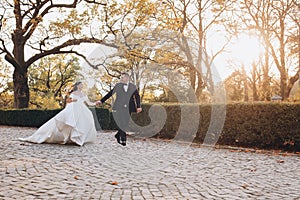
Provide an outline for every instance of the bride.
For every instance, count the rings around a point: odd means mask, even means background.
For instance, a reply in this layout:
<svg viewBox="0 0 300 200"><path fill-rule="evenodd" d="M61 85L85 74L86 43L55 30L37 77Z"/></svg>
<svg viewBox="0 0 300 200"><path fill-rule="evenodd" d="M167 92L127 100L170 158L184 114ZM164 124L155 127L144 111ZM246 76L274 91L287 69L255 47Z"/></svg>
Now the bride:
<svg viewBox="0 0 300 200"><path fill-rule="evenodd" d="M20 138L20 140L25 141L36 143L60 143L58 144L74 143L81 146L86 143L96 142L96 130L92 113L85 104L87 104L90 106L95 106L96 104L90 101L86 95L82 91L83 86L82 82L77 82L73 85L73 89L70 94L70 98L68 99L66 107L60 112L44 124L32 135L26 138Z"/></svg>

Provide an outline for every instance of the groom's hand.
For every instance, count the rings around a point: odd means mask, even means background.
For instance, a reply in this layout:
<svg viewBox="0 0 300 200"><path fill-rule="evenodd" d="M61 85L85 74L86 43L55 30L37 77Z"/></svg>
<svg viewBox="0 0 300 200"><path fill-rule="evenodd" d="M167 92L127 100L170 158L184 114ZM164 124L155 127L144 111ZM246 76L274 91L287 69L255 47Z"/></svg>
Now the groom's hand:
<svg viewBox="0 0 300 200"><path fill-rule="evenodd" d="M97 101L96 103L97 107L98 105L102 105L102 102L101 101Z"/></svg>
<svg viewBox="0 0 300 200"><path fill-rule="evenodd" d="M140 113L142 110L142 108L137 108L137 113Z"/></svg>

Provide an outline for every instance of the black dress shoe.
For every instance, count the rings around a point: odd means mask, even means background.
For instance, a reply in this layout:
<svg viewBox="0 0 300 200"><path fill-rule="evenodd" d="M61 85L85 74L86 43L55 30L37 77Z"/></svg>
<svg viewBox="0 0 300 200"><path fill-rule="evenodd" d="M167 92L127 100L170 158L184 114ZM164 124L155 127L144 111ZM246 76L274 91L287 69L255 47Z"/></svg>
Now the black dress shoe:
<svg viewBox="0 0 300 200"><path fill-rule="evenodd" d="M122 141L120 144L124 146L126 146L126 141Z"/></svg>
<svg viewBox="0 0 300 200"><path fill-rule="evenodd" d="M116 138L118 143L121 144L120 141L120 136L119 138L117 134L116 133L115 138Z"/></svg>

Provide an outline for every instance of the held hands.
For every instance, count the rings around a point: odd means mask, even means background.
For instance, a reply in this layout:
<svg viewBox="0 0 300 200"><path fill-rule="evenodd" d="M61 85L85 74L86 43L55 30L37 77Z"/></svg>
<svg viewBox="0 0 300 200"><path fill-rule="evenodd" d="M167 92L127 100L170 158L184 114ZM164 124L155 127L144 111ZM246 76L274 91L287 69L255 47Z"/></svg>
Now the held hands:
<svg viewBox="0 0 300 200"><path fill-rule="evenodd" d="M96 101L95 104L97 106L99 106L103 104L101 101ZM142 112L142 108L137 108L137 111L135 112L139 113Z"/></svg>
<svg viewBox="0 0 300 200"><path fill-rule="evenodd" d="M102 102L101 101L97 101L96 100L95 105L98 106L102 105Z"/></svg>
<svg viewBox="0 0 300 200"><path fill-rule="evenodd" d="M95 106L99 105L99 104L98 100L97 102L88 102L87 104L90 106Z"/></svg>
<svg viewBox="0 0 300 200"><path fill-rule="evenodd" d="M140 113L142 110L142 108L137 108L137 113Z"/></svg>

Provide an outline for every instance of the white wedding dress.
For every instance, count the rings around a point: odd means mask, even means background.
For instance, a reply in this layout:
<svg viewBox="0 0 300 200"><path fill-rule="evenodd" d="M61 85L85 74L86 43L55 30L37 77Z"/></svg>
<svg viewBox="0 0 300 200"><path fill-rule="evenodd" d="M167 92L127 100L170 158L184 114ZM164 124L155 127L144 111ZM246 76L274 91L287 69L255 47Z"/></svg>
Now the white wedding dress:
<svg viewBox="0 0 300 200"><path fill-rule="evenodd" d="M64 109L44 124L32 135L26 138L19 138L20 140L25 141L36 143L60 143L58 144L74 143L81 146L86 143L96 142L96 130L92 113L85 104L89 97L85 96L81 97L72 93L70 96L73 100L75 99L78 101L74 102L68 103Z"/></svg>

